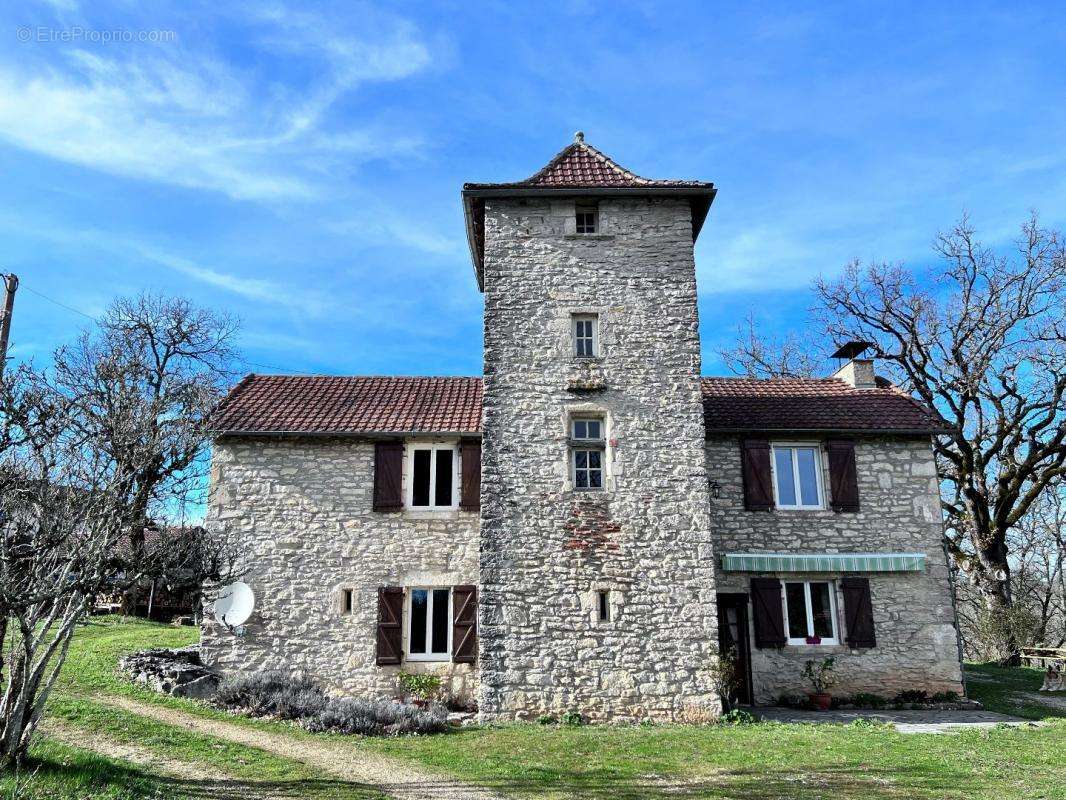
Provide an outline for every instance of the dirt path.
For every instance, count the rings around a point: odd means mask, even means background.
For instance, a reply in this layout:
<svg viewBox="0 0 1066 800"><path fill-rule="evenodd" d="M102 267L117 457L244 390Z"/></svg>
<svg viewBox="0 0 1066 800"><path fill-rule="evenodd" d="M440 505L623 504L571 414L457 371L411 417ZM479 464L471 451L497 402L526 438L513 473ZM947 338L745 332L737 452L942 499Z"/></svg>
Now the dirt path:
<svg viewBox="0 0 1066 800"><path fill-rule="evenodd" d="M502 796L488 790L463 784L450 778L419 771L407 763L373 754L358 752L342 743L331 741L307 741L282 734L249 728L222 721L205 718L173 709L139 702L128 698L108 695L95 695L95 701L171 725L181 727L239 744L264 750L280 756L302 762L331 777L354 783L374 786L396 800L431 800L439 797L454 800L502 800Z"/></svg>
<svg viewBox="0 0 1066 800"><path fill-rule="evenodd" d="M45 719L41 725L41 732L50 738L101 755L122 760L147 769L154 775L160 775L173 781L168 787L186 797L241 798L263 798L267 800L279 800L294 795L289 792L279 791L256 782L239 779L228 774L199 764L168 758L148 749L125 743L97 734L90 736L78 729L65 726L51 719Z"/></svg>

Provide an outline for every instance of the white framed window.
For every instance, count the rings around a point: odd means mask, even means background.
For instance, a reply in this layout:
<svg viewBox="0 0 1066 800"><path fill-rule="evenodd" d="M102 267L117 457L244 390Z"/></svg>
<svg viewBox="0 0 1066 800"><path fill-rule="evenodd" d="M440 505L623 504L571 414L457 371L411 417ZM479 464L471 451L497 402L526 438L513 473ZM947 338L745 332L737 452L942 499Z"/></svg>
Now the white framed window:
<svg viewBox="0 0 1066 800"><path fill-rule="evenodd" d="M574 314L572 320L572 334L574 346L574 356L582 358L599 357L599 351L598 314Z"/></svg>
<svg viewBox="0 0 1066 800"><path fill-rule="evenodd" d="M451 598L451 591L449 587L413 587L408 589L406 605L407 629L407 661L448 661L451 656L452 619Z"/></svg>
<svg viewBox="0 0 1066 800"><path fill-rule="evenodd" d="M772 447L772 471L776 506L780 509L824 509L824 497L821 447L816 443L774 443Z"/></svg>
<svg viewBox="0 0 1066 800"><path fill-rule="evenodd" d="M408 442L405 474L406 494L406 504L409 509L420 510L439 510L454 509L458 507L459 494L457 470L457 446L453 443L432 443Z"/></svg>
<svg viewBox="0 0 1066 800"><path fill-rule="evenodd" d="M795 645L813 644L836 645L839 641L836 607L835 584L831 581L785 581L783 598L788 644Z"/></svg>
<svg viewBox="0 0 1066 800"><path fill-rule="evenodd" d="M572 484L575 489L585 491L602 491L604 487L604 468L606 444L604 419L598 417L576 417L571 420L570 441L570 463Z"/></svg>
<svg viewBox="0 0 1066 800"><path fill-rule="evenodd" d="M596 206L591 204L577 204L575 211L575 231L579 234L593 234L597 232L598 228L598 210Z"/></svg>

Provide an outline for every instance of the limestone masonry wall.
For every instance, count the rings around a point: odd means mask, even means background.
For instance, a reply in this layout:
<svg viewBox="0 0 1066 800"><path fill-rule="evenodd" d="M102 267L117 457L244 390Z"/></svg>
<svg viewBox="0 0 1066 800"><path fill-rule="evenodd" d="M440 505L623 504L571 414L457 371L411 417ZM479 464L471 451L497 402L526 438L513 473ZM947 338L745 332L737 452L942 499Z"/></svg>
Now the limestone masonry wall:
<svg viewBox="0 0 1066 800"><path fill-rule="evenodd" d="M377 590L382 585L453 585L478 583L478 512L372 512L374 443L349 439L222 439L214 448L208 521L239 535L252 570L244 580L255 590L257 608L240 639L208 619L202 630L203 660L229 671L272 669L307 671L335 691L386 696L395 695L397 667L375 665ZM407 663L405 670L440 672L452 694L473 696L476 691L475 664ZM341 589L355 589L353 614L341 614Z"/></svg>
<svg viewBox="0 0 1066 800"><path fill-rule="evenodd" d="M706 672L716 648L715 587L699 384L700 357L690 209L685 200L601 199L599 234L574 235L574 200L487 200L486 208L485 291L485 375L480 626L481 712L488 719L577 710L592 719L681 718L718 709ZM566 419L575 411L604 415L609 439L606 492L579 492L570 487ZM577 362L571 348L571 314L599 313L601 359ZM597 621L597 591L610 591L611 621Z"/></svg>
<svg viewBox="0 0 1066 800"><path fill-rule="evenodd" d="M739 439L735 437L716 437L707 442L708 472L722 487L719 499L711 501L716 556L726 553L772 552L797 553L913 552L926 554L926 572L869 574L877 647L853 651L847 646L787 646L779 650L752 648L752 669L757 703L773 702L780 693L803 694L809 689L800 675L805 660L834 655L839 683L832 692L842 695L864 690L890 697L902 689L924 688L930 691L963 691L947 561L942 545L942 527L933 456L929 440L883 437L857 439L856 457L861 509L858 513L835 513L831 510L750 512L744 510ZM717 584L720 592L747 592L752 574L718 571ZM838 627L843 631L843 599L837 589ZM822 580L841 576L821 574L806 577ZM802 579L798 574L779 577Z"/></svg>

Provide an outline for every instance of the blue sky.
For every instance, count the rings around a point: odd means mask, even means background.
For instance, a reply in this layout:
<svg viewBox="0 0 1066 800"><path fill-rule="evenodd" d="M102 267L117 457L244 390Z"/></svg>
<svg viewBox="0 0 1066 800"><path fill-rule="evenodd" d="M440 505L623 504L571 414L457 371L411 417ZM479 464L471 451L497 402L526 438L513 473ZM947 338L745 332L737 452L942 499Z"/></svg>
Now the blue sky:
<svg viewBox="0 0 1066 800"><path fill-rule="evenodd" d="M722 372L716 352L751 308L769 332L803 325L812 277L836 272L853 257L928 265L932 237L967 210L987 242L1007 244L1032 207L1048 226L1066 227L1066 34L1059 5L825 3L804 11L797 4L645 3L329 4L55 1L7 3L0 40L0 266L21 276L11 355L39 361L89 321L37 294L93 316L114 296L153 288L238 314L247 371L402 374L479 374L481 303L466 250L459 193L463 181L515 180L535 172L581 128L590 142L642 176L713 179L720 190L697 248L706 374ZM113 30L156 41L101 41Z"/></svg>

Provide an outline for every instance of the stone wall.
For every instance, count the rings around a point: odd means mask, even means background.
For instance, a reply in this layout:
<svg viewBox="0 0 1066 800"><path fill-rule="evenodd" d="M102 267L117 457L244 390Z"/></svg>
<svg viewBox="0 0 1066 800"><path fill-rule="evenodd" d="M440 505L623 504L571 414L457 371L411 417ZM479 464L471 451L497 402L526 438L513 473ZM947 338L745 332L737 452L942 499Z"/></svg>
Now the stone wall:
<svg viewBox="0 0 1066 800"><path fill-rule="evenodd" d="M574 200L488 200L486 206L485 287L485 420L482 491L481 712L488 719L577 711L593 719L681 719L718 709L706 675L717 642L714 561L711 548L700 390L700 358L691 219L688 203L674 199L605 199L600 202L600 234L573 234ZM579 492L569 485L567 416L576 412L596 413L606 418L608 435L606 492ZM572 356L571 314L599 313L601 359L580 362ZM598 622L595 603L600 589L610 592L611 621Z"/></svg>
<svg viewBox="0 0 1066 800"><path fill-rule="evenodd" d="M858 439L855 446L860 497L860 512L801 511L748 512L744 510L739 439L733 437L716 437L707 442L708 476L722 485L719 499L710 501L718 567L723 553L775 552L814 553L913 552L926 554L926 572L869 574L877 648L852 651L849 647L803 646L752 650L752 670L757 702L771 702L781 693L802 694L808 689L800 674L806 659L834 655L840 684L832 690L840 695L864 691L890 696L903 689L923 688L929 691L963 691L947 561L942 546L942 524L932 450L928 440L883 437ZM718 591L745 592L749 589L750 574L718 571ZM843 632L843 599L837 587L838 628ZM789 578L836 579L839 575L796 575ZM829 486L827 472L823 484Z"/></svg>
<svg viewBox="0 0 1066 800"><path fill-rule="evenodd" d="M208 524L217 524L237 535L247 551L251 571L245 579L255 592L257 607L241 638L207 619L202 630L203 660L228 672L273 669L308 672L334 691L385 696L395 695L397 667L375 665L377 590L382 585L454 585L478 583L478 514L464 511L380 513L372 511L374 443L349 439L238 439L215 442ZM444 675L446 688L457 696L473 696L476 692L475 665L415 661L403 667L409 671L433 671ZM353 614L341 614L341 591L346 588L355 589Z"/></svg>

